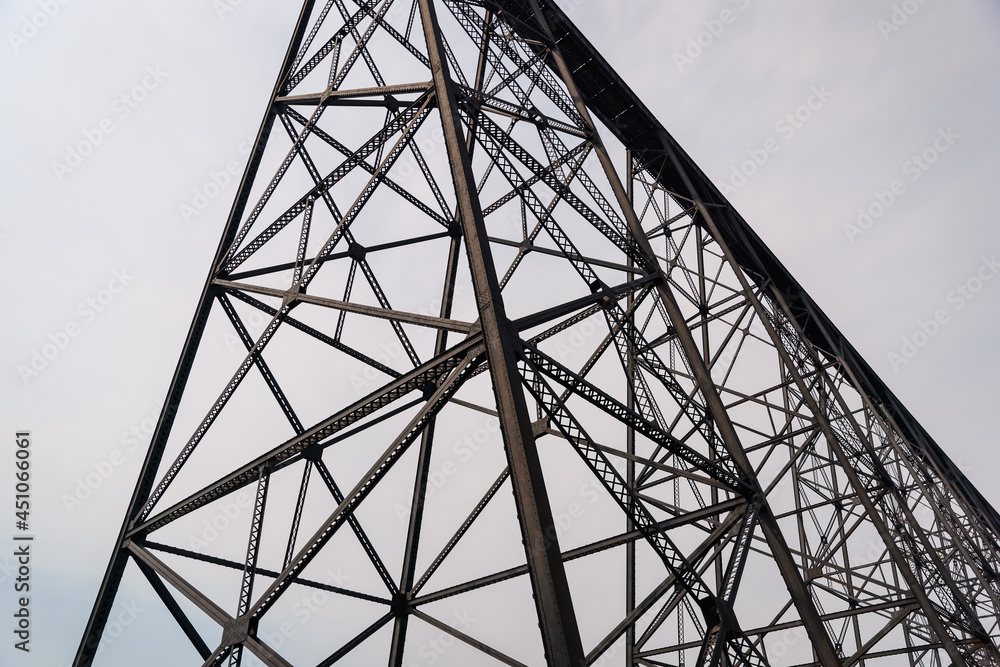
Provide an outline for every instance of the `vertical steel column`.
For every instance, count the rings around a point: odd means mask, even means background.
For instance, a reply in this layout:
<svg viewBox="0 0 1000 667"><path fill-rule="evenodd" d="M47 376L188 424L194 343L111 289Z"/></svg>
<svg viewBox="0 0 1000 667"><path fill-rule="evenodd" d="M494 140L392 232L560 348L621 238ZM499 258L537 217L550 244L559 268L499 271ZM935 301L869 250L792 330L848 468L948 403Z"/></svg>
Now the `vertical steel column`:
<svg viewBox="0 0 1000 667"><path fill-rule="evenodd" d="M662 273L658 282L658 292L677 333L678 339L690 363L696 381L728 451L755 491L760 507L758 519L787 588L804 623L820 663L825 667L837 667L840 661L832 642L825 630L810 594L789 552L786 542L761 490L752 466L744 452L706 365L666 280ZM595 149L637 246L655 266L655 256L608 155L601 141L595 125L556 43L548 24L536 0L529 0L540 27L549 40L554 65L582 117L593 130Z"/></svg>
<svg viewBox="0 0 1000 667"><path fill-rule="evenodd" d="M399 596L396 602L396 613L388 667L402 667L409 616L409 603L412 596L428 478L436 422L436 418L429 423L422 436L419 454L405 550L399 586ZM453 220L439 317L446 319L451 317L461 252L462 241L457 220ZM489 24L493 15L487 11L476 78L476 89L480 91L484 79L486 63L486 51L489 47ZM448 331L441 328L436 335L435 356L440 355L447 347ZM474 133L470 131L466 147L471 158L474 147Z"/></svg>
<svg viewBox="0 0 1000 667"><path fill-rule="evenodd" d="M420 12L458 205L458 213L469 258L470 268L510 472L547 664L552 666L578 667L586 662L542 474L529 414L516 362L518 339L506 315L491 253L468 150L464 142L454 89L444 56L440 32L432 0L419 0Z"/></svg>
<svg viewBox="0 0 1000 667"><path fill-rule="evenodd" d="M228 219L176 368L134 491L94 605L73 663L74 667L89 667L92 663L130 557L125 534L148 499L153 488L157 472L215 297L216 291L212 284L216 271L237 231L277 113L276 99L281 93L281 88L290 71L303 37L315 0L305 0L299 15L267 108L256 138L255 144Z"/></svg>
<svg viewBox="0 0 1000 667"><path fill-rule="evenodd" d="M626 544L626 589L625 593L626 615L631 615L635 608L636 585L636 546L634 540L629 540ZM632 344L627 347L627 374L630 385L626 397L626 408L632 412L635 408L634 380L636 367ZM626 666L631 667L635 666L635 623L629 625L625 633L626 651ZM626 150L627 197L630 205L634 205L634 182L633 163L631 151ZM630 457L635 456L635 429L631 424L626 427L626 450ZM629 457L626 464L626 480L630 489L635 493L635 461ZM627 297L627 307L628 319L625 325L634 328L635 318L633 309L634 301L634 294L631 290ZM626 524L628 531L635 530L635 524L628 518ZM635 264L630 254L627 258L627 266L632 269ZM630 503L634 502L630 494Z"/></svg>

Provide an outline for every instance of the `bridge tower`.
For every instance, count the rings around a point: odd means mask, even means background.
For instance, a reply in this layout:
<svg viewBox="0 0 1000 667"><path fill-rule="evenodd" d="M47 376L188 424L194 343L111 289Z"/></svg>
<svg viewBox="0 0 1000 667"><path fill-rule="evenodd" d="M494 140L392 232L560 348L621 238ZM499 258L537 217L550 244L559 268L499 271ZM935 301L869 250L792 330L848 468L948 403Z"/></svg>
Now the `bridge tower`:
<svg viewBox="0 0 1000 667"><path fill-rule="evenodd" d="M146 581L176 626L162 631L164 647L195 665L552 665L1000 665L1000 518L553 0L305 0L221 239L74 665L91 666L123 578ZM218 354L220 339L238 348L238 355Z"/></svg>

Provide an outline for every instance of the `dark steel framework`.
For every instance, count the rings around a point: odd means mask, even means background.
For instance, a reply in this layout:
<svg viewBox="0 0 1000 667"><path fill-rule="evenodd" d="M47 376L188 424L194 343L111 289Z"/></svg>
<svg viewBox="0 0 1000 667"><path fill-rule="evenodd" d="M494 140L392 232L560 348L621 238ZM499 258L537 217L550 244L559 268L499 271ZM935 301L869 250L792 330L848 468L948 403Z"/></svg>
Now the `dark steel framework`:
<svg viewBox="0 0 1000 667"><path fill-rule="evenodd" d="M815 665L984 665L1000 663L1000 517L912 418L718 191L551 0L305 0L74 665L91 665L123 579L144 577L186 638L191 665L249 664L251 654L266 665L412 664L430 644L438 664ZM305 624L292 604L306 594L321 598ZM221 351L219 336L240 346L239 360ZM352 573L331 581L323 572L335 567Z"/></svg>

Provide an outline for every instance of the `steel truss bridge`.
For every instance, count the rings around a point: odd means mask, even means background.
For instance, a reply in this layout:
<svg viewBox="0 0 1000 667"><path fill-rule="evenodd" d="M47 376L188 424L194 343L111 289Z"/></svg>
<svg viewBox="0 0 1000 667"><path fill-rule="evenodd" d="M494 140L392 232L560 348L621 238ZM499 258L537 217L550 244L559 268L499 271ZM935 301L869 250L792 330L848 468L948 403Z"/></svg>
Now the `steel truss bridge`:
<svg viewBox="0 0 1000 667"><path fill-rule="evenodd" d="M864 665L979 666L1000 664L999 516L880 380L728 202L553 1L545 0L305 0L170 386L168 395L74 664L91 666L122 583L149 591L167 621L135 662L202 665L460 664L465 665ZM223 353L222 338L238 346L237 355Z"/></svg>

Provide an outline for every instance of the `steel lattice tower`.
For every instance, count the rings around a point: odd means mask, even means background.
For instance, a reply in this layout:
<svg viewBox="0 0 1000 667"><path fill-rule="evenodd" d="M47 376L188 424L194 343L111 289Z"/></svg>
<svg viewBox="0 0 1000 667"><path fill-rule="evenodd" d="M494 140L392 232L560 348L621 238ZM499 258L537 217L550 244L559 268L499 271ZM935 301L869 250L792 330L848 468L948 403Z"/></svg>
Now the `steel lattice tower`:
<svg viewBox="0 0 1000 667"><path fill-rule="evenodd" d="M146 580L187 639L191 665L240 665L254 656L267 665L412 664L437 636L436 664L579 665L1000 665L1000 518L891 393L733 208L551 0L305 0L74 665L90 666L124 576ZM304 623L294 605L305 595L321 600ZM239 345L239 356L219 354L221 336Z"/></svg>

